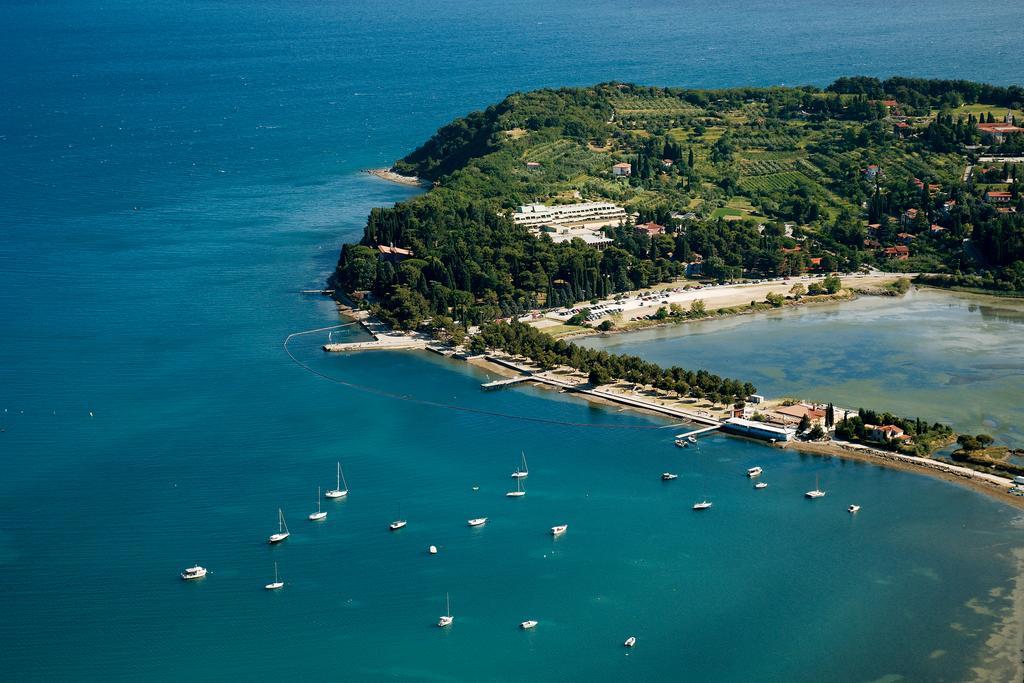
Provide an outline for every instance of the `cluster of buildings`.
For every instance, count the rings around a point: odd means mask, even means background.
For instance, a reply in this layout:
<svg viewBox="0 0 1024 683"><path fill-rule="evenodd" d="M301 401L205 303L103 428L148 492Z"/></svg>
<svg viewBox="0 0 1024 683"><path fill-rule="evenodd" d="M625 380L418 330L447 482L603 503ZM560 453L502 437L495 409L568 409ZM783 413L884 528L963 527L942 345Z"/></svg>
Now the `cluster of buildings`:
<svg viewBox="0 0 1024 683"><path fill-rule="evenodd" d="M601 232L601 228L623 224L630 218L624 208L608 202L580 202L572 204L550 205L535 203L520 206L518 210L512 214L513 221L518 225L523 226L539 236L543 231L556 243L581 239L584 243L601 250L614 241Z"/></svg>
<svg viewBox="0 0 1024 683"><path fill-rule="evenodd" d="M827 431L826 422L827 408L820 404L801 402L777 407L763 412L758 411L757 419L751 419L757 405L763 402L763 397L754 394L744 407L735 409L732 417L725 421L723 429L730 432L764 440L786 442L795 437L799 426L806 418L810 428L819 427ZM913 444L913 438L896 425L877 425L865 424L865 441L883 444L898 442L906 444ZM840 420L842 416L837 414L835 419Z"/></svg>

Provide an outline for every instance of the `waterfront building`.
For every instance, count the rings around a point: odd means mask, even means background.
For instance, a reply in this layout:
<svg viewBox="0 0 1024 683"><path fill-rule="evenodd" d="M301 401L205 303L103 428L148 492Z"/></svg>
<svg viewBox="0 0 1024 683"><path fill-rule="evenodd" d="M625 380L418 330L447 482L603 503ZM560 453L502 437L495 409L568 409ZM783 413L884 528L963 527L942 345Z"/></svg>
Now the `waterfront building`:
<svg viewBox="0 0 1024 683"><path fill-rule="evenodd" d="M725 431L762 440L788 442L793 438L793 429L771 425L756 421L732 417L723 422L722 429Z"/></svg>

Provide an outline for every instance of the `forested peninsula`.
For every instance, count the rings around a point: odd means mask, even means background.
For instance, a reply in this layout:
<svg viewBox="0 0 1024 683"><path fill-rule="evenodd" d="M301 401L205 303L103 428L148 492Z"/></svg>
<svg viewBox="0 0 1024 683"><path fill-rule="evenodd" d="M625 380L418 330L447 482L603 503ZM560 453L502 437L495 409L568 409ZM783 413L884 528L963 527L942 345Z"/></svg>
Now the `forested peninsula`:
<svg viewBox="0 0 1024 683"><path fill-rule="evenodd" d="M1024 90L955 80L842 78L823 90L815 87L700 90L646 87L619 83L512 94L498 104L446 124L421 147L394 164L392 171L434 183L423 196L371 212L361 242L344 245L330 285L353 296L395 327L413 328L431 316L444 315L468 325L654 285L689 275L714 280L873 268L933 274L931 282L1024 292L1024 204L1017 180L1024 168ZM568 206L584 202L613 205L622 209L621 218L594 231L597 239L564 239L554 226L529 227L515 219L523 205Z"/></svg>

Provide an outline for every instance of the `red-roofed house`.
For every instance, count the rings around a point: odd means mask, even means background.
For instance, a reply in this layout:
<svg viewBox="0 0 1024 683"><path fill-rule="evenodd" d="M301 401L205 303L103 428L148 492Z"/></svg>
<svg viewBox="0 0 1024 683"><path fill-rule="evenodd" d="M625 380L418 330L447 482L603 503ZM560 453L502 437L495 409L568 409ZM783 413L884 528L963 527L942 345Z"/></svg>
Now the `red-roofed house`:
<svg viewBox="0 0 1024 683"><path fill-rule="evenodd" d="M623 177L630 176L632 168L630 163L623 162L615 164L612 168L613 175L619 177Z"/></svg>
<svg viewBox="0 0 1024 683"><path fill-rule="evenodd" d="M905 211L901 216L900 223L905 226L911 223L916 219L919 212L916 208L910 208Z"/></svg>
<svg viewBox="0 0 1024 683"><path fill-rule="evenodd" d="M900 244L907 245L915 239L914 235L906 232L902 232L897 234L897 239Z"/></svg>
<svg viewBox="0 0 1024 683"><path fill-rule="evenodd" d="M978 128L983 138L987 138L992 144L1000 144L1004 142L1007 135L1023 133L1024 129L1009 123L979 123Z"/></svg>
<svg viewBox="0 0 1024 683"><path fill-rule="evenodd" d="M946 231L946 228L942 226L933 223L930 227L930 233L933 235L937 235L942 233Z"/></svg>
<svg viewBox="0 0 1024 683"><path fill-rule="evenodd" d="M880 168L874 164L870 164L863 170L863 174L869 179L874 179L880 172Z"/></svg>
<svg viewBox="0 0 1024 683"><path fill-rule="evenodd" d="M402 248L391 245L378 245L377 248L380 258L393 263L397 263L414 255L412 251L407 249Z"/></svg>
<svg viewBox="0 0 1024 683"><path fill-rule="evenodd" d="M774 411L777 415L782 416L783 423L788 423L797 424L806 416L809 420L812 427L817 425L824 427L824 423L826 411L819 407L803 403L799 403L791 406L783 406L778 408Z"/></svg>
<svg viewBox="0 0 1024 683"><path fill-rule="evenodd" d="M893 247L888 247L884 249L884 255L888 258L892 258L896 260L907 260L909 257L909 248L904 245L898 245Z"/></svg>
<svg viewBox="0 0 1024 683"><path fill-rule="evenodd" d="M1006 203L1011 201L1012 197L1011 192L1001 191L987 191L985 194L985 201L992 203Z"/></svg>
<svg viewBox="0 0 1024 683"><path fill-rule="evenodd" d="M646 234L652 237L656 235L665 234L665 226L652 222L645 223L636 225L634 229L639 234Z"/></svg>
<svg viewBox="0 0 1024 683"><path fill-rule="evenodd" d="M905 435L902 429L894 425L886 425L878 426L865 424L865 434L868 440L884 443L897 439L902 439Z"/></svg>

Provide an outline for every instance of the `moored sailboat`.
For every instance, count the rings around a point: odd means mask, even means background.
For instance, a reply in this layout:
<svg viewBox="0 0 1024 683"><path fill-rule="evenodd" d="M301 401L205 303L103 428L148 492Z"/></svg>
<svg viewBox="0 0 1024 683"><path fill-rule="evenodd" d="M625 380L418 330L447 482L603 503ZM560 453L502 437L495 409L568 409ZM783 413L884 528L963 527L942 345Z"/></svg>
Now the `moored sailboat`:
<svg viewBox="0 0 1024 683"><path fill-rule="evenodd" d="M446 593L446 614L440 617L438 623L438 627L445 627L449 626L453 623L454 619L451 613L450 604L450 597L448 593Z"/></svg>
<svg viewBox="0 0 1024 683"><path fill-rule="evenodd" d="M317 511L309 515L308 519L312 521L321 521L327 518L327 512L321 511L321 496L320 494L321 490L318 486L317 501Z"/></svg>
<svg viewBox="0 0 1024 683"><path fill-rule="evenodd" d="M337 464L337 481L335 489L329 490L325 493L325 496L330 499L335 499L347 496L348 492L347 482L345 482L343 472L339 461Z"/></svg>
<svg viewBox="0 0 1024 683"><path fill-rule="evenodd" d="M290 533L288 529L283 515L283 511L279 508L279 532L271 535L268 540L269 544L274 544L282 542L290 536Z"/></svg>

